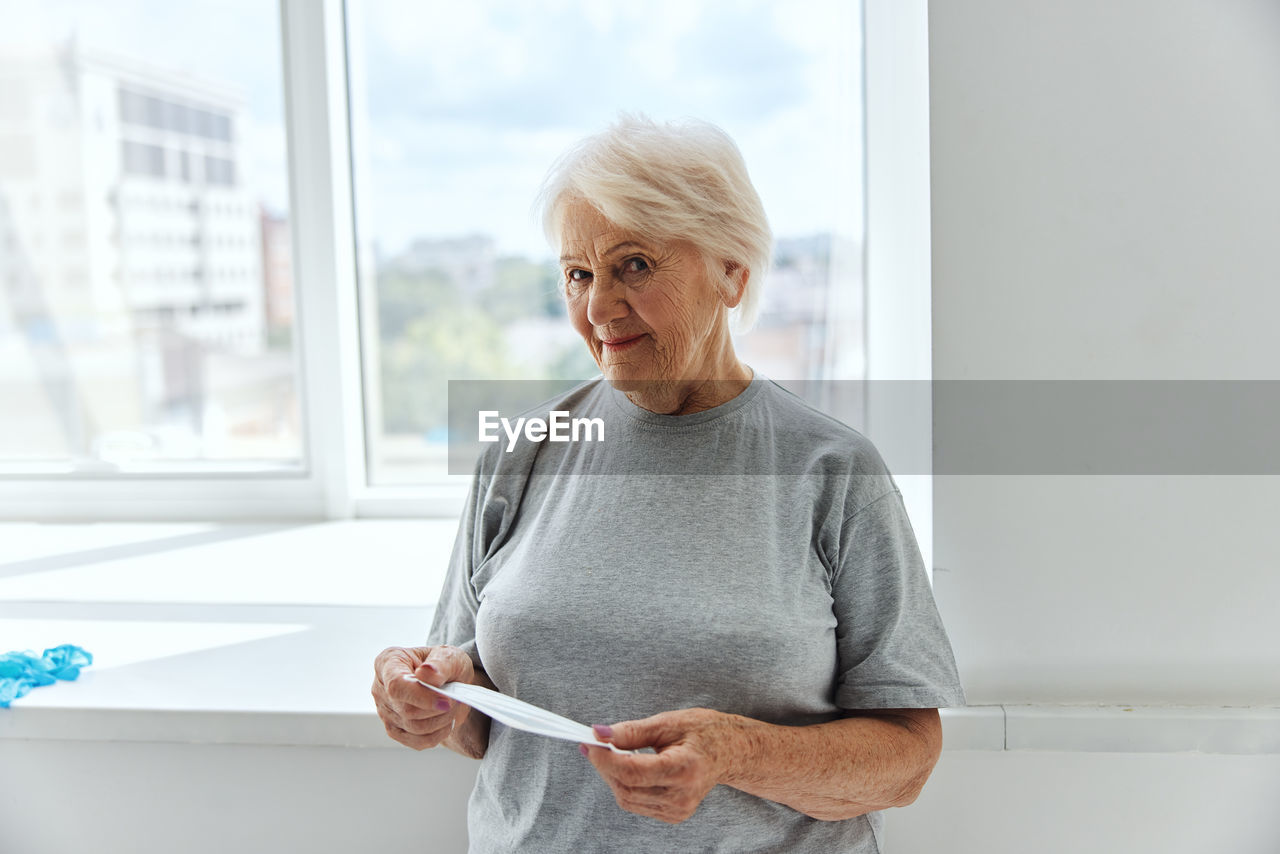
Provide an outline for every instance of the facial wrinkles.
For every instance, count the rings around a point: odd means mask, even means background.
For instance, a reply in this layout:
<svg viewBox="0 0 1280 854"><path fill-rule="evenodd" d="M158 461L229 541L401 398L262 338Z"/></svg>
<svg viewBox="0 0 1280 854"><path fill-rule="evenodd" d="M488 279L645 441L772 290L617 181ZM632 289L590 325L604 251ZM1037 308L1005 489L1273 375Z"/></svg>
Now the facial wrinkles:
<svg viewBox="0 0 1280 854"><path fill-rule="evenodd" d="M723 314L715 287L707 281L701 254L690 245L679 242L660 245L614 226L591 208L578 208L564 220L562 267L567 271L576 268L589 272L592 278L578 286L569 281L568 299L571 317L602 371L613 381L645 382L646 407L659 411L688 410L697 399L713 393L700 391L704 380L714 380L726 344ZM624 339L638 335L649 337L634 348L608 353L600 339ZM630 273L626 268L628 260L640 256L650 269Z"/></svg>
<svg viewBox="0 0 1280 854"><path fill-rule="evenodd" d="M624 260L636 253L648 255L646 247L615 232L605 232L595 236L591 242L581 241L579 251L571 255L569 263L578 265L592 273L592 280L576 298L586 301L589 316L596 300L602 304L595 310L611 315L610 319L598 327L588 315L593 334L588 343L596 362L602 362L603 356L602 340L624 338L653 332L629 305L629 295L631 291L644 288L643 283L638 287L625 281L625 273L618 269ZM611 364L624 364L631 360L614 357ZM627 309L620 312L617 303L627 304ZM623 316L613 318L618 312Z"/></svg>
<svg viewBox="0 0 1280 854"><path fill-rule="evenodd" d="M636 288L628 288L628 295L637 300L648 299L653 301L648 310L658 307L667 322L654 339L653 354L656 369L652 379L674 382L687 378L698 350L698 344L704 335L697 322L701 302L694 283L690 282L671 258L665 263L656 261L648 281Z"/></svg>
<svg viewBox="0 0 1280 854"><path fill-rule="evenodd" d="M667 269L656 273L652 299L659 304L668 322L663 335L655 343L655 355L660 364L660 376L671 381L694 378L700 373L698 359L705 354L702 348L709 342L716 318L714 311L708 311L706 295L701 292L698 281L689 279L687 270Z"/></svg>
<svg viewBox="0 0 1280 854"><path fill-rule="evenodd" d="M663 361L663 375L673 380L685 378L696 350L696 342L702 337L696 327L696 295L689 293L689 282L672 276L671 287L661 291L661 297L674 320L670 341L657 348L658 357Z"/></svg>

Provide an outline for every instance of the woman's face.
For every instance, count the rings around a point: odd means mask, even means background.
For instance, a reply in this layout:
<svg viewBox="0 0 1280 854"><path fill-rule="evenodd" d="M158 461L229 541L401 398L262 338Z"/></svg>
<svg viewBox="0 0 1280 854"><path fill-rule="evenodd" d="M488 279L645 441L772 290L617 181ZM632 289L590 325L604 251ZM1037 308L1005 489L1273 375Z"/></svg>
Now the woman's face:
<svg viewBox="0 0 1280 854"><path fill-rule="evenodd" d="M733 354L726 316L731 304L708 279L700 252L686 242L659 243L619 228L586 202L575 202L566 207L561 233L561 262L569 318L582 337L605 378L622 391L638 394L637 405L660 412L687 409L683 404L700 381L736 378L741 367Z"/></svg>

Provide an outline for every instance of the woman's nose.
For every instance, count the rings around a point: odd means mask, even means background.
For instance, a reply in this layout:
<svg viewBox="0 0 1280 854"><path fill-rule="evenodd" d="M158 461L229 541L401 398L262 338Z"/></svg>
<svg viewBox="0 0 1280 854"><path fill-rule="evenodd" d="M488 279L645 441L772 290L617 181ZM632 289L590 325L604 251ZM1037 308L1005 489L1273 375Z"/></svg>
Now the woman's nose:
<svg viewBox="0 0 1280 854"><path fill-rule="evenodd" d="M625 288L618 282L609 277L599 276L594 281L588 297L587 316L592 326L601 327L626 316L631 310L625 299Z"/></svg>

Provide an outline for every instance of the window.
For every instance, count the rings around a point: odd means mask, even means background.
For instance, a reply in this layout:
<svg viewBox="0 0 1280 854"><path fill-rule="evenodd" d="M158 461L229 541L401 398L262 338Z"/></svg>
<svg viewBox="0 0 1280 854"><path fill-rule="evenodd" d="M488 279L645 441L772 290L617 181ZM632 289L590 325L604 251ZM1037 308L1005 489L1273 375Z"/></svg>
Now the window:
<svg viewBox="0 0 1280 854"><path fill-rule="evenodd" d="M431 482L443 474L448 379L586 379L598 373L585 347L569 327L558 291L559 266L528 211L547 166L573 141L601 128L623 110L665 119L691 115L717 123L738 141L771 220L777 246L756 329L737 341L744 361L777 380L862 379L862 87L858 5L838 0L747 3L731 0L612 3L405 2L401 0L348 0L360 283L373 314L364 343L369 479L374 485Z"/></svg>
<svg viewBox="0 0 1280 854"><path fill-rule="evenodd" d="M896 363L883 343L921 342L908 350L928 366L927 125L923 18L885 0L865 0L876 51L867 50L870 167L864 188L860 4L829 2L602 4L395 3L390 0L254 0L177 6L146 0L134 4L0 1L0 378L0 516L15 518L214 518L448 514L460 504L456 489L439 487L444 455L431 414L445 393L412 377L485 375L584 376L592 369L563 321L546 262L551 255L527 210L546 166L566 145L629 108L663 118L693 114L721 124L741 145L778 236L775 272L759 327L739 341L746 361L776 379L858 378ZM868 267L867 340L863 342L863 257ZM862 247L864 198L876 227ZM472 344L493 341L492 363ZM569 69L572 50L592 73ZM48 163L80 164L57 175Z"/></svg>
<svg viewBox="0 0 1280 854"><path fill-rule="evenodd" d="M122 171L128 175L159 177L164 177L164 150L158 146L141 144L124 139L122 143Z"/></svg>
<svg viewBox="0 0 1280 854"><path fill-rule="evenodd" d="M232 187L236 185L235 165L233 161L221 157L207 156L204 158L205 164L205 180L207 184Z"/></svg>
<svg viewBox="0 0 1280 854"><path fill-rule="evenodd" d="M120 4L91 2L22 3L0 2L5 32L0 41L0 124L5 142L23 154L0 168L0 208L10 235L0 264L13 284L0 287L0 471L27 473L164 473L252 469L301 471L305 462L291 312L279 309L293 291L287 262L289 211L279 19L272 5L242 0L236 12L223 3L172 4L140 0L122 17ZM202 311L209 303L237 310ZM201 273L211 269L225 272L212 280ZM264 259L268 231L272 262Z"/></svg>

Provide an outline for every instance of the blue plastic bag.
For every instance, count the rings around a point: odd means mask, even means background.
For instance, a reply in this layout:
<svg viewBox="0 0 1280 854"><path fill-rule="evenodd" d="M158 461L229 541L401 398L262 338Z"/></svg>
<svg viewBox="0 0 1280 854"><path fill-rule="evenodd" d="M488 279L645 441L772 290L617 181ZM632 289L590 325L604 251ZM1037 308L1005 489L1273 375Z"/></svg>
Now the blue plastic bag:
<svg viewBox="0 0 1280 854"><path fill-rule="evenodd" d="M11 652L0 655L0 708L8 708L13 700L25 695L34 687L52 684L57 680L71 681L78 678L81 668L92 664L93 655L79 647L68 644L45 650L42 656L38 657L31 651Z"/></svg>

